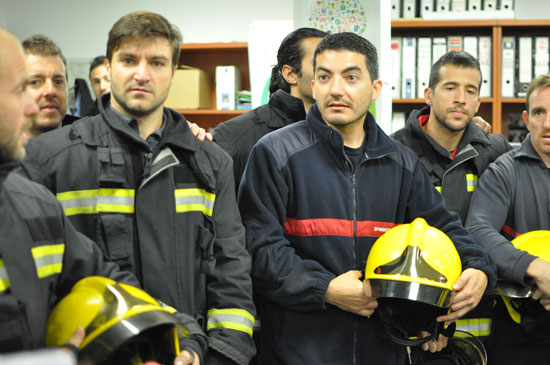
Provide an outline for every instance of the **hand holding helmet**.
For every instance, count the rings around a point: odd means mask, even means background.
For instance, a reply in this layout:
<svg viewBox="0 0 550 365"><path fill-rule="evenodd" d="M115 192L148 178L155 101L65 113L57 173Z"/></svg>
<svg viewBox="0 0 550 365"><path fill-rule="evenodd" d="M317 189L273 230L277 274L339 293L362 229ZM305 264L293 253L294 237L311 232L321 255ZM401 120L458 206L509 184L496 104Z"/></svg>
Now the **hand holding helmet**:
<svg viewBox="0 0 550 365"><path fill-rule="evenodd" d="M326 302L334 305L343 310L363 316L370 317L373 313L378 304L375 298L368 296L369 289L364 287L369 284L366 284L361 281L362 273L357 270L351 270L334 278L329 284L329 286L325 295Z"/></svg>
<svg viewBox="0 0 550 365"><path fill-rule="evenodd" d="M453 285L454 292L451 296L451 312L446 315L438 317L436 321L452 323L462 317L467 313L478 305L488 284L488 279L485 273L480 270L470 268L463 271L461 275Z"/></svg>

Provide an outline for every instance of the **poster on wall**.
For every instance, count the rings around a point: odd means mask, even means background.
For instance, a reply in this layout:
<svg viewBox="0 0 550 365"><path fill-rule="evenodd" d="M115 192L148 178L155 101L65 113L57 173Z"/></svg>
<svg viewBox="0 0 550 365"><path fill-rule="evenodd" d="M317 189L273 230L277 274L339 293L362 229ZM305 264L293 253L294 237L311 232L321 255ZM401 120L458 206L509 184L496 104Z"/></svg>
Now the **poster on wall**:
<svg viewBox="0 0 550 365"><path fill-rule="evenodd" d="M306 26L316 28L330 33L347 32L353 32L360 35L364 35L366 31L366 16L364 7L361 0L312 0L308 1L294 1L301 4L301 11L295 15L295 24L298 19L304 25L297 25L297 28L301 26Z"/></svg>

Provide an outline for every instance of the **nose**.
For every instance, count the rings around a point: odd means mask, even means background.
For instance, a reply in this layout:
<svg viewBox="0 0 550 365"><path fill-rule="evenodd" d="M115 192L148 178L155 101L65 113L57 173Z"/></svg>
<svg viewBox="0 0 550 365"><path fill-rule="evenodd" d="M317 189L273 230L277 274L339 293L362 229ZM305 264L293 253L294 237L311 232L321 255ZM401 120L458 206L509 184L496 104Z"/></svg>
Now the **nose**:
<svg viewBox="0 0 550 365"><path fill-rule="evenodd" d="M335 77L331 80L330 89L330 94L333 96L342 96L344 93L344 80L340 77Z"/></svg>
<svg viewBox="0 0 550 365"><path fill-rule="evenodd" d="M546 113L545 116L543 123L543 128L546 130L550 130L550 113Z"/></svg>
<svg viewBox="0 0 550 365"><path fill-rule="evenodd" d="M148 82L150 79L149 66L147 62L145 61L141 61L138 65L138 66L134 75L134 79L138 82L143 83Z"/></svg>
<svg viewBox="0 0 550 365"><path fill-rule="evenodd" d="M457 88L455 91L455 102L461 104L465 104L466 97L466 90L465 90L461 88Z"/></svg>
<svg viewBox="0 0 550 365"><path fill-rule="evenodd" d="M47 79L45 82L44 87L44 91L43 93L45 98L51 98L55 96L57 91L53 80L51 79Z"/></svg>

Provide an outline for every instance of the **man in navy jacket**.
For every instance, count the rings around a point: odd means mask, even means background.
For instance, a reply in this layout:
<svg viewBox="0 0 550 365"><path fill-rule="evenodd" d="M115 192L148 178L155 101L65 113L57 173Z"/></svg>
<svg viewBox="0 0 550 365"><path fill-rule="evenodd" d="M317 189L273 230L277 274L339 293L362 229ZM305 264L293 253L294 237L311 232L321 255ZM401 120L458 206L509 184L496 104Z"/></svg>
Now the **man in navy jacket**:
<svg viewBox="0 0 550 365"><path fill-rule="evenodd" d="M455 283L450 314L439 317L437 321L454 321L476 306L488 284L495 281L495 268L485 251L475 244L469 233L463 228L457 215L446 210L440 194L435 189L414 152L385 135L368 111L371 101L378 97L382 84L378 77L376 48L365 39L352 33L337 33L325 37L316 48L313 64L314 68L313 95L316 100L305 120L283 128L262 138L252 151L239 192L239 204L247 231L247 244L253 260L252 277L262 301L262 342L259 362L263 364L392 364L405 363L406 350L383 338L380 328L369 318L378 305L377 299L370 296L370 284L360 280L365 261L375 240L391 227L423 216L430 225L440 229L452 239L462 260L463 273ZM440 350L442 343L429 343L431 351Z"/></svg>

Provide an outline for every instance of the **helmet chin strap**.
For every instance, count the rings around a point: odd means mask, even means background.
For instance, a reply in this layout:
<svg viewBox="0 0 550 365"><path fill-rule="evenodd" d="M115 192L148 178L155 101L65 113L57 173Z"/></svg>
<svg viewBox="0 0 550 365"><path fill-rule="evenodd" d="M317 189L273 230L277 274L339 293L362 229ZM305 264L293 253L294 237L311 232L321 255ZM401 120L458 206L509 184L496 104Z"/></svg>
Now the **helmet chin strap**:
<svg viewBox="0 0 550 365"><path fill-rule="evenodd" d="M411 347L417 346L425 343L431 341L437 341L440 333L446 337L451 338L454 334L456 327L456 323L453 323L445 328L444 326L444 322L438 322L434 321L431 326L432 330L428 332L432 335L422 338L415 339L403 338L402 336L398 336L393 332L388 333L391 339L396 343L404 346ZM403 334L406 332L398 328L399 331Z"/></svg>

